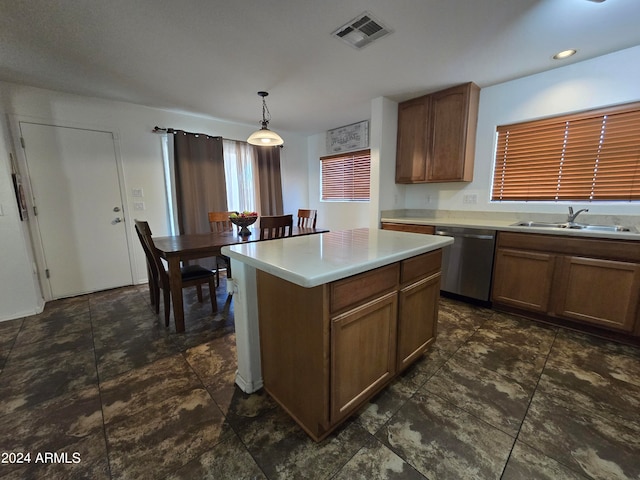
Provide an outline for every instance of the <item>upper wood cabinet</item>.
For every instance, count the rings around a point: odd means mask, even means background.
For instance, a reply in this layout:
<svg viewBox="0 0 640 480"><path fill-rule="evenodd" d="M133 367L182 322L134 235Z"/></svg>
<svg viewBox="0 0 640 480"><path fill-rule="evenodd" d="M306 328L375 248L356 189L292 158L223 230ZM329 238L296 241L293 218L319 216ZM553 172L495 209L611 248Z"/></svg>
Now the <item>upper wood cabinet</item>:
<svg viewBox="0 0 640 480"><path fill-rule="evenodd" d="M464 84L400 103L398 111L398 133L396 167L396 183L414 183L468 181L473 180L473 166L480 88L472 82Z"/></svg>

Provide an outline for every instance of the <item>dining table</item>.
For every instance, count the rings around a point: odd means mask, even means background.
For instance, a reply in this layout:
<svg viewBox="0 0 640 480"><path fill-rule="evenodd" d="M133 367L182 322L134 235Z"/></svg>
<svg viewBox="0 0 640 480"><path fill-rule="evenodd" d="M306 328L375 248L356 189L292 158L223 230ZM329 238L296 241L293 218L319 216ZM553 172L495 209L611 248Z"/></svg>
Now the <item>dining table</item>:
<svg viewBox="0 0 640 480"><path fill-rule="evenodd" d="M169 281L176 332L180 333L185 332L184 309L183 303L181 265L191 260L213 257L221 254L221 247L249 242L270 240L260 240L260 231L255 225L248 228L251 235L241 236L236 228L228 231L153 237L153 242L161 257L167 261ZM301 236L328 232L328 229L292 226L291 236ZM233 292L233 283L229 281L228 291Z"/></svg>

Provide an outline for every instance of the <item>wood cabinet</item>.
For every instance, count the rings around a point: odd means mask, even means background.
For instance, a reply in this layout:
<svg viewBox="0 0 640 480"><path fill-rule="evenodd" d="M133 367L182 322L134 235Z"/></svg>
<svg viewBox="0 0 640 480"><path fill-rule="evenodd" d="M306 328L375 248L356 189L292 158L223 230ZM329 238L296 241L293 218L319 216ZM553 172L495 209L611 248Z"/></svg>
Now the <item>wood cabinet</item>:
<svg viewBox="0 0 640 480"><path fill-rule="evenodd" d="M401 272L399 298L397 362L396 363L398 372L402 371L420 357L435 340L437 333L437 324L441 273L442 249L430 254L412 258L401 263Z"/></svg>
<svg viewBox="0 0 640 480"><path fill-rule="evenodd" d="M433 235L435 232L435 227L430 225L408 224L388 222L382 222L380 227L384 230L404 231L408 232L417 233L428 234Z"/></svg>
<svg viewBox="0 0 640 480"><path fill-rule="evenodd" d="M441 249L314 288L304 288L263 271L257 270L258 303L262 370L265 389L301 426L315 440L321 440L387 384L401 371L421 356L436 337L441 255Z"/></svg>
<svg viewBox="0 0 640 480"><path fill-rule="evenodd" d="M637 242L630 241L499 232L495 258L492 299L495 306L504 305L522 310L543 314L548 318L557 318L618 332L640 336L640 249Z"/></svg>
<svg viewBox="0 0 640 480"><path fill-rule="evenodd" d="M472 181L480 87L470 82L465 84L399 103L398 111L398 122L396 172L396 183L410 183Z"/></svg>

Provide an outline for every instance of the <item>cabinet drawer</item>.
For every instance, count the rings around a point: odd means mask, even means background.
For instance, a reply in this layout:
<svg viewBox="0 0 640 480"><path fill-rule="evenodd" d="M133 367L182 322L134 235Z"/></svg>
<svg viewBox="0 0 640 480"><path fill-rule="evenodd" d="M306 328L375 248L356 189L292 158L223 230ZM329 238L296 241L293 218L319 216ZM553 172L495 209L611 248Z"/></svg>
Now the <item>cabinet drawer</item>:
<svg viewBox="0 0 640 480"><path fill-rule="evenodd" d="M330 308L331 312L336 312L345 308L356 305L375 296L377 296L397 287L399 275L399 264L396 263L334 282L330 286L331 293Z"/></svg>
<svg viewBox="0 0 640 480"><path fill-rule="evenodd" d="M441 270L442 256L442 250L440 249L428 253L405 260L401 262L401 275L400 280L402 284L416 280L422 277L433 275Z"/></svg>
<svg viewBox="0 0 640 480"><path fill-rule="evenodd" d="M382 222L382 229L385 230L403 231L408 232L426 234L433 235L435 232L435 227L431 225L413 224L396 223L386 222Z"/></svg>

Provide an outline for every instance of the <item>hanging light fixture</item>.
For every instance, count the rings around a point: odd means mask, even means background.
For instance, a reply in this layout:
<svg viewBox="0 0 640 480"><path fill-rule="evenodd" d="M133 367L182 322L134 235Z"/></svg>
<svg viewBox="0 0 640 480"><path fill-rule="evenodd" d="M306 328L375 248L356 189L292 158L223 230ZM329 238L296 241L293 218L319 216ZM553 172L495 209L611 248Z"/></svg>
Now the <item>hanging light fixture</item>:
<svg viewBox="0 0 640 480"><path fill-rule="evenodd" d="M268 124L271 118L265 99L269 92L261 91L257 93L262 99L262 116L261 129L251 134L247 141L250 144L261 146L276 146L281 145L285 142L278 134L268 129Z"/></svg>

